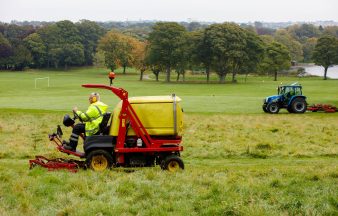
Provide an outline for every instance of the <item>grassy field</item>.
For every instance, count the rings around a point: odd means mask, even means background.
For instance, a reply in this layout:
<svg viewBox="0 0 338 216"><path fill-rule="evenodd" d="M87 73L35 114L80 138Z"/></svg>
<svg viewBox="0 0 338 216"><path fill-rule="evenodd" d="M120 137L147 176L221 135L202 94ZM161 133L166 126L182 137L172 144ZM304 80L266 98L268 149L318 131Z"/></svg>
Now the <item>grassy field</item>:
<svg viewBox="0 0 338 216"><path fill-rule="evenodd" d="M239 82L235 84L204 84L202 75L188 76L189 83L170 83L156 82L150 79L140 82L137 74L123 75L118 74L115 84L128 90L130 96L153 95L167 95L175 93L182 98L185 115L185 134L183 142L185 149L182 155L186 168L183 172L173 174L161 171L159 167L126 169L120 168L100 173L82 170L75 174L65 171L50 172L40 168L28 169L28 160L37 155L43 155L49 157L69 157L56 151L54 145L48 142L47 134L52 132L57 124L61 124L62 118L75 105L82 109L87 107L87 95L92 91L79 86L84 83L108 83L106 77L107 71L103 69L83 68L69 71L48 71L0 72L0 215L338 215L338 114L306 113L301 115L289 114L284 111L277 115L264 114L261 108L262 98L276 93L276 87L280 82L289 83L297 81L302 84L309 103L330 103L338 105L338 80L330 80L324 81L319 78L302 78L282 77L280 81L273 82L271 77L249 77L245 84L243 76L238 78ZM112 110L118 100L110 92L100 91L103 101L109 104ZM50 88L45 81L38 81L38 88L34 89L34 78L50 76ZM64 129L66 138L71 131Z"/></svg>

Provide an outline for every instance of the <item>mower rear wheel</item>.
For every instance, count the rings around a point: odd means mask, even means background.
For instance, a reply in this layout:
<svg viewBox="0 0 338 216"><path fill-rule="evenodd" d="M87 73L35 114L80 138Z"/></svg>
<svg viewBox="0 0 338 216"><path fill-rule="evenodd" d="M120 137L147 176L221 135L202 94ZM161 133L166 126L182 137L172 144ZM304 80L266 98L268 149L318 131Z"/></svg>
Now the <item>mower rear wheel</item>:
<svg viewBox="0 0 338 216"><path fill-rule="evenodd" d="M88 167L95 171L102 171L106 169L110 169L113 164L113 159L112 155L108 152L104 150L92 150L94 151L90 152L86 160L86 163L87 167Z"/></svg>
<svg viewBox="0 0 338 216"><path fill-rule="evenodd" d="M277 103L273 102L269 104L268 103L267 109L269 113L273 114L277 114L279 111L279 107Z"/></svg>
<svg viewBox="0 0 338 216"><path fill-rule="evenodd" d="M291 105L291 108L294 113L304 113L306 111L307 107L306 101L302 98L298 98L294 99L294 100Z"/></svg>
<svg viewBox="0 0 338 216"><path fill-rule="evenodd" d="M161 167L163 170L167 170L171 172L176 172L180 170L181 168L183 171L184 167L184 164L182 160L179 156L175 155L168 155L162 162Z"/></svg>

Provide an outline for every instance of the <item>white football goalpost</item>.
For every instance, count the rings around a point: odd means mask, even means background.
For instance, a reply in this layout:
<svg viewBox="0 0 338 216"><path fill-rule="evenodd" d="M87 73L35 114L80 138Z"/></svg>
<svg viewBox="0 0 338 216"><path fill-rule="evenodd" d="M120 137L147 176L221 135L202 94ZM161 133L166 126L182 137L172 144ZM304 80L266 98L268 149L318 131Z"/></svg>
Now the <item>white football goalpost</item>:
<svg viewBox="0 0 338 216"><path fill-rule="evenodd" d="M37 81L39 80L43 80L47 79L47 86L50 87L50 84L49 77L43 77L39 78L35 78L35 89L37 89Z"/></svg>

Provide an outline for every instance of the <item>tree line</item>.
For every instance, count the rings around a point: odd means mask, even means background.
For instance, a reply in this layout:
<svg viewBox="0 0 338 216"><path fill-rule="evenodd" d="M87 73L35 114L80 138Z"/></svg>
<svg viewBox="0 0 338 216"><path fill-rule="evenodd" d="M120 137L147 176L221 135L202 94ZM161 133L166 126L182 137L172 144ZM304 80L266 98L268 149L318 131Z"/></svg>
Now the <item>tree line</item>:
<svg viewBox="0 0 338 216"><path fill-rule="evenodd" d="M28 66L32 68L54 68L74 66L92 65L95 52L96 52L97 42L104 34L105 30L94 22L86 20L77 23L73 23L70 21L62 21L41 27L10 25L4 24L0 26L0 69L7 69L21 70Z"/></svg>
<svg viewBox="0 0 338 216"><path fill-rule="evenodd" d="M109 31L95 22L84 20L76 23L68 21L62 21L42 26L21 26L10 24L0 24L0 69L11 70L21 70L26 67L37 68L62 67L66 69L70 66L97 65L104 65L112 70L122 67L125 74L127 67L134 67L140 70L141 81L145 70L153 71L157 81L160 73L165 73L166 81L170 82L171 74L176 72L176 80L185 79L186 70L201 71L206 75L206 81L209 82L210 72L214 72L218 75L220 83L224 83L228 74L232 74L232 81L236 83L236 77L238 73L272 72L276 81L278 72L289 68L292 61L297 62L314 62L325 67L325 80L327 69L330 65L338 64L338 26L318 27L310 24L296 25L276 30L262 27L258 22L253 26L230 23L203 25L192 23L187 27L175 22L159 22L152 25L150 31L144 31L140 28L130 29L122 32L115 29Z"/></svg>

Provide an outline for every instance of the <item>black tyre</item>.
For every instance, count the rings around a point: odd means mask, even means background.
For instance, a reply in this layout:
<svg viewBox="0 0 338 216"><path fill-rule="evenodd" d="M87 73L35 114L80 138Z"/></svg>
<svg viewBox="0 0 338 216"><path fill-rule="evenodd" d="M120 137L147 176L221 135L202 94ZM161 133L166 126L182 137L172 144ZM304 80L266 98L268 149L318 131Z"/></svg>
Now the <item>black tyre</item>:
<svg viewBox="0 0 338 216"><path fill-rule="evenodd" d="M297 98L295 99L294 99L291 105L291 110L295 113L303 113L305 112L307 108L307 104L305 100L302 98Z"/></svg>
<svg viewBox="0 0 338 216"><path fill-rule="evenodd" d="M274 114L278 114L279 110L279 107L277 103L273 102L269 104L268 103L267 109L269 113Z"/></svg>
<svg viewBox="0 0 338 216"><path fill-rule="evenodd" d="M180 170L181 168L183 171L184 167L184 164L182 160L179 156L175 155L169 155L163 160L161 164L161 168L164 170L167 170L171 172L176 172Z"/></svg>
<svg viewBox="0 0 338 216"><path fill-rule="evenodd" d="M289 113L293 113L293 111L290 106L289 108L288 106L287 110Z"/></svg>
<svg viewBox="0 0 338 216"><path fill-rule="evenodd" d="M112 155L108 151L102 150L93 150L93 151L89 153L86 159L86 166L91 169L95 171L102 171L106 169L110 169L112 167L113 163L113 159Z"/></svg>
<svg viewBox="0 0 338 216"><path fill-rule="evenodd" d="M268 113L268 111L265 104L264 106L263 104L262 108L265 113Z"/></svg>

